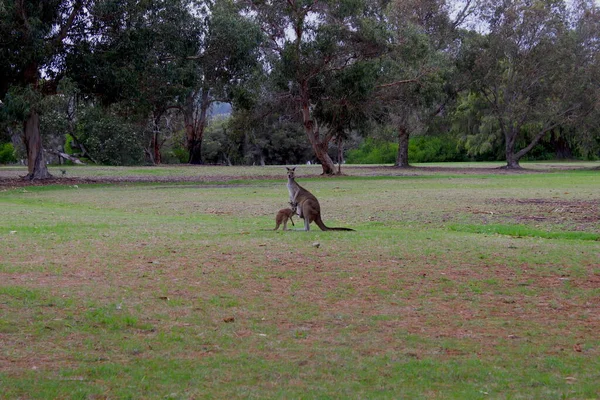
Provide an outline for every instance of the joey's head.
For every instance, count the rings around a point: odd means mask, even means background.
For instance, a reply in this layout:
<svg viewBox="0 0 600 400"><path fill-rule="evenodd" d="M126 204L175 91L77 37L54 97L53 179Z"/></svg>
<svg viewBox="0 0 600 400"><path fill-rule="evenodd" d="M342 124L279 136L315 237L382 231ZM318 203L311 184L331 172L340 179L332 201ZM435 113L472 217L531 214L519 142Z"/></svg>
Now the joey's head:
<svg viewBox="0 0 600 400"><path fill-rule="evenodd" d="M295 171L296 167L290 168L286 167L287 171L287 173L288 179L293 180L295 177Z"/></svg>
<svg viewBox="0 0 600 400"><path fill-rule="evenodd" d="M297 207L298 203L296 202L289 202L291 209L293 213L296 213L297 209Z"/></svg>

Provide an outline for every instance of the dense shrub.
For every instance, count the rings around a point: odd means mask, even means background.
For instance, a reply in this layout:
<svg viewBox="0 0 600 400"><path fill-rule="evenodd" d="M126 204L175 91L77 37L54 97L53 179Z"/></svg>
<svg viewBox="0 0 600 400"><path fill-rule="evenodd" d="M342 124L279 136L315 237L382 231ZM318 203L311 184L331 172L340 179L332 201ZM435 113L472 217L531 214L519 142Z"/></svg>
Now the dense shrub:
<svg viewBox="0 0 600 400"><path fill-rule="evenodd" d="M138 126L125 120L115 113L99 107L92 107L84 111L77 128L78 132L77 138L85 145L88 152L99 162L103 164L114 165L138 165L144 163L144 152L142 142L142 133Z"/></svg>
<svg viewBox="0 0 600 400"><path fill-rule="evenodd" d="M0 164L6 164L15 163L17 160L15 155L15 151L14 146L10 143L3 143L5 144L0 144Z"/></svg>
<svg viewBox="0 0 600 400"><path fill-rule="evenodd" d="M76 150L74 149L73 148L74 140L73 136L69 134L65 134L65 140L64 149L65 153L70 154L75 154Z"/></svg>
<svg viewBox="0 0 600 400"><path fill-rule="evenodd" d="M466 152L455 139L436 137L418 136L410 139L409 144L409 162L413 163L434 162L465 161L468 159ZM360 145L358 149L348 151L346 162L353 164L386 164L395 163L399 144L386 141L380 141L368 138Z"/></svg>
<svg viewBox="0 0 600 400"><path fill-rule="evenodd" d="M398 144L385 141L381 141L370 138L368 138L357 148L359 149L349 150L346 156L346 162L352 164L389 164L395 162L398 150Z"/></svg>
<svg viewBox="0 0 600 400"><path fill-rule="evenodd" d="M466 151L460 146L456 140L450 137L436 137L418 136L410 139L409 144L409 162L414 163L437 162L467 161Z"/></svg>
<svg viewBox="0 0 600 400"><path fill-rule="evenodd" d="M167 156L168 160L163 162L173 164L178 163L184 164L189 162L189 152L181 143L176 143L167 151L167 155L163 154L163 158Z"/></svg>

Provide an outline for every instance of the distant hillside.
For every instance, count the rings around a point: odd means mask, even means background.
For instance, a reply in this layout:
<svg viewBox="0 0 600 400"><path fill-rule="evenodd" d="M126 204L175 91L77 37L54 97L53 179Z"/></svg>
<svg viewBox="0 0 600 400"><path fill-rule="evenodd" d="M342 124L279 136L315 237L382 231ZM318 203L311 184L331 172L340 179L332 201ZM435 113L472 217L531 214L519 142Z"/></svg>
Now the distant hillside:
<svg viewBox="0 0 600 400"><path fill-rule="evenodd" d="M230 103L226 103L218 102L213 104L211 108L210 113L211 116L224 115L230 115L232 110L232 107Z"/></svg>

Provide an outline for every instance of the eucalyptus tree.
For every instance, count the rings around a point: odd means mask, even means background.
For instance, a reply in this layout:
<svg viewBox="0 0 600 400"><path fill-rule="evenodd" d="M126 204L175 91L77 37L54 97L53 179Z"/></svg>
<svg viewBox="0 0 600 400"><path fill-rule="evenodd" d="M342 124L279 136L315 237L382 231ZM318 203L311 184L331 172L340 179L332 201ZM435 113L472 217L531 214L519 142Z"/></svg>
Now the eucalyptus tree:
<svg viewBox="0 0 600 400"><path fill-rule="evenodd" d="M374 125L370 123L373 118L374 103L379 101L374 95L375 86L381 69L381 62L377 59L359 61L342 70L325 76L323 88L323 95L321 100L314 109L315 118L320 121L325 129L322 135L324 142L336 141L337 149L338 173L341 173L341 166L344 158L343 151L344 141L349 137L351 132L366 132Z"/></svg>
<svg viewBox="0 0 600 400"><path fill-rule="evenodd" d="M422 119L427 117L423 114L431 113L430 109L434 107L441 94L442 83L439 72L433 64L434 51L430 44L427 36L418 32L407 34L408 30L404 30L399 39L406 42L399 45L385 57L382 63L384 67L378 84L376 88L376 98L380 100L378 105L385 116L385 121L396 128L398 143L398 151L395 166L402 167L408 167L408 149L410 135L424 126Z"/></svg>
<svg viewBox="0 0 600 400"><path fill-rule="evenodd" d="M234 3L228 0L203 1L191 0L157 0L140 2L136 0L96 2L89 10L88 35L77 43L78 52L68 57L69 72L85 93L105 106L117 104L120 113L146 127L149 140L146 151L152 161L160 163L160 147L164 140L160 138L162 121L169 110L178 109L182 117L189 164L202 164L202 142L211 104L217 101L229 101L235 86L243 80L256 62L256 50L261 37L260 32L248 19L243 17Z"/></svg>
<svg viewBox="0 0 600 400"><path fill-rule="evenodd" d="M600 157L600 6L592 0L580 0L575 2L573 29L573 36L575 43L575 49L574 54L577 60L576 66L579 85L570 86L571 96L577 96L582 105L581 117L572 123L569 130L574 133L572 137L580 154L585 157L594 158Z"/></svg>
<svg viewBox="0 0 600 400"><path fill-rule="evenodd" d="M577 51L577 44L571 28L571 16L563 0L519 0L508 2L501 0L490 0L482 10L481 17L487 25L488 32L477 40L478 46L473 46L470 69L474 90L481 95L488 105L488 115L492 117L495 128L502 136L507 168L520 168L519 161L535 147L542 138L554 129L577 121L590 110L585 99L593 96L594 86L589 84L590 68L585 68L585 52ZM486 128L482 133L494 131Z"/></svg>
<svg viewBox="0 0 600 400"><path fill-rule="evenodd" d="M385 121L396 128L398 143L398 151L395 166L402 167L409 167L408 156L410 134L425 130L431 119L441 114L460 88L460 81L456 79L453 66L459 34L459 29L467 18L473 13L477 2L470 0L450 3L443 0L403 0L391 2L386 11L386 19L388 24L390 49L382 59L382 69L375 89L375 96L380 99L380 113L386 117ZM451 5L459 6L453 12Z"/></svg>
<svg viewBox="0 0 600 400"><path fill-rule="evenodd" d="M140 130L146 131L147 141L145 152L153 163L160 163L161 157L160 148L165 139L161 139L163 120L170 109L178 105L177 100L198 83L195 59L203 32L202 22L198 16L206 13L205 3L186 0L158 0L143 2L131 0L97 2L89 9L88 34L76 43L77 51L67 57L68 73L78 84L83 94L98 106L106 108L118 109L121 117L140 126Z"/></svg>
<svg viewBox="0 0 600 400"><path fill-rule="evenodd" d="M281 101L281 94L272 86L276 83L258 69L252 79L236 89L233 104L233 112L230 127L230 135L237 138L243 157L241 161L247 164L255 164L264 165L268 163L283 164L292 164L303 163L312 158L312 150L309 144L305 141L300 116L292 111L290 102Z"/></svg>
<svg viewBox="0 0 600 400"><path fill-rule="evenodd" d="M269 76L277 83L280 101L289 101L301 118L303 129L316 157L322 165L323 174L335 174L335 166L328 152L329 144L334 137L326 119L319 119L314 110L326 108L322 104L327 101L327 85L333 76L363 60L379 55L384 47L381 41L385 37L377 33L380 28L377 17L380 6L379 1L344 0L340 1L324 0L286 0L285 2L265 1L247 1L247 15L256 19L267 37L267 42L264 47L264 65Z"/></svg>
<svg viewBox="0 0 600 400"><path fill-rule="evenodd" d="M258 51L262 38L262 33L256 24L241 14L241 9L230 0L215 0L203 15L203 32L198 42L195 55L188 60L193 61L191 75L195 81L194 85L189 87L179 103L183 113L190 164L202 164L202 142L211 104L218 102L231 102L238 86L251 77L255 70L259 56Z"/></svg>
<svg viewBox="0 0 600 400"><path fill-rule="evenodd" d="M54 93L59 80L64 75L65 57L72 49L72 40L85 34L85 7L92 2L84 0L58 0L38 1L30 0L4 1L0 2L0 94L4 112L10 111L11 117L22 124L23 138L26 147L28 167L27 179L45 179L51 177L46 165L40 130L40 109L43 96Z"/></svg>

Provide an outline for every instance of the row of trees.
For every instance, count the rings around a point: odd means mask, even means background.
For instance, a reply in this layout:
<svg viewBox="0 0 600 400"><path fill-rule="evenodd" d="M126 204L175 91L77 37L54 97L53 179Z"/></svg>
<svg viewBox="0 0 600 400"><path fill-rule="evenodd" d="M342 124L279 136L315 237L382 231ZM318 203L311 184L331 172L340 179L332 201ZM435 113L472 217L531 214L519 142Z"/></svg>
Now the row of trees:
<svg viewBox="0 0 600 400"><path fill-rule="evenodd" d="M154 163L162 162L162 147L174 134L183 136L187 163L202 164L206 129L212 105L225 102L234 106L229 122L219 124L218 148L226 162L250 162L232 157L242 148L264 162L267 142L281 154L268 159L297 163L307 152L322 165L324 175L336 173L330 148L337 148L336 160L343 159L343 144L352 136L394 131L399 146L395 165L408 166L409 137L421 132L453 136L474 156L502 144L508 168L519 168L519 161L546 137L588 156L599 154L600 42L600 12L592 0L579 0L574 4L559 0L344 0L340 1L318 0L145 0L0 0L0 121L4 132L21 133L27 153L29 179L48 178L41 133L60 133L82 155L97 162L141 162L144 157Z"/></svg>

